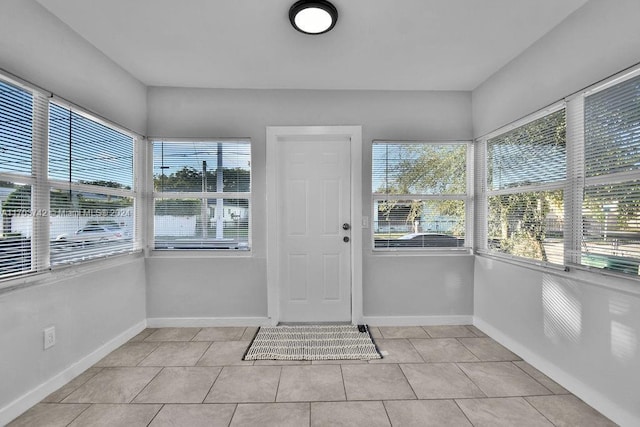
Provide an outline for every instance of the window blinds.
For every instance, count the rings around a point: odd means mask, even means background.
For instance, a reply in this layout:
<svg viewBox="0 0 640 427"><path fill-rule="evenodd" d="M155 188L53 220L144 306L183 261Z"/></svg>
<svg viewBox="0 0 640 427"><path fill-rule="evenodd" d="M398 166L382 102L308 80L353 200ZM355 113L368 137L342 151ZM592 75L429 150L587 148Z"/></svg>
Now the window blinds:
<svg viewBox="0 0 640 427"><path fill-rule="evenodd" d="M55 103L49 103L49 154L48 171L51 188L49 199L51 213L50 230L50 252L51 266L133 251L136 242L135 201L133 168L134 138L87 116Z"/></svg>
<svg viewBox="0 0 640 427"><path fill-rule="evenodd" d="M31 176L31 153L33 133L33 98L32 94L22 89L0 81L0 172L11 172Z"/></svg>
<svg viewBox="0 0 640 427"><path fill-rule="evenodd" d="M251 146L249 141L169 141L159 140L153 142L154 227L155 249L249 249L250 194L251 190Z"/></svg>
<svg viewBox="0 0 640 427"><path fill-rule="evenodd" d="M0 260L0 276L7 276L25 273L34 270L36 266L32 262L32 241L34 225L31 200L33 177L31 169L31 153L34 130L33 116L34 98L30 92L6 82L0 81L0 203L1 207Z"/></svg>
<svg viewBox="0 0 640 427"><path fill-rule="evenodd" d="M486 205L487 248L492 252L526 258L547 263L564 264L564 188L566 181L566 111L562 108L537 118L508 131L488 139L486 143Z"/></svg>
<svg viewBox="0 0 640 427"><path fill-rule="evenodd" d="M50 179L114 188L133 189L133 138L62 106L51 102L50 106L49 131L49 175Z"/></svg>
<svg viewBox="0 0 640 427"><path fill-rule="evenodd" d="M580 264L622 273L639 275L640 255L640 76L636 76L599 91L584 96L584 184L582 206L582 238Z"/></svg>
<svg viewBox="0 0 640 427"><path fill-rule="evenodd" d="M372 152L373 236L375 249L387 249L463 247L465 243L468 203L467 181L469 165L467 161L470 144L462 142L411 142L373 141Z"/></svg>

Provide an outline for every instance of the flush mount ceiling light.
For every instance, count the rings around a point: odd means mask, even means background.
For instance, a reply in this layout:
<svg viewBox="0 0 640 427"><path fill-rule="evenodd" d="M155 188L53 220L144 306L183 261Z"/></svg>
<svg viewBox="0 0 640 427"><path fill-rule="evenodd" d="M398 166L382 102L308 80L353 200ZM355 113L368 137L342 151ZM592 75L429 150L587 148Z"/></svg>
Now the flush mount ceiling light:
<svg viewBox="0 0 640 427"><path fill-rule="evenodd" d="M334 5L328 1L322 0L301 0L292 5L289 11L289 18L292 25L296 30L306 34L322 34L331 30L337 21L338 17L338 12Z"/></svg>

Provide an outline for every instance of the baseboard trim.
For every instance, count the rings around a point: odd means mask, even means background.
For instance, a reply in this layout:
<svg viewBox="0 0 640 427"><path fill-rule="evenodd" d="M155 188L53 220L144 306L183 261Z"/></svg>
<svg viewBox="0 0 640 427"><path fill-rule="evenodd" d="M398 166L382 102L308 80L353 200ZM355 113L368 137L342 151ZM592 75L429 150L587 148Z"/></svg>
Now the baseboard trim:
<svg viewBox="0 0 640 427"><path fill-rule="evenodd" d="M471 325L473 321L473 316L469 315L445 315L443 316L364 316L363 319L364 323L373 326L422 326L445 325Z"/></svg>
<svg viewBox="0 0 640 427"><path fill-rule="evenodd" d="M272 324L270 319L266 317L227 317L195 318L147 318L147 327L153 328L170 327L205 327L238 326L268 326Z"/></svg>
<svg viewBox="0 0 640 427"><path fill-rule="evenodd" d="M143 320L120 334L101 346L97 349L46 381L12 402L0 410L0 426L7 424L38 403L47 396L66 384L92 366L113 351L145 329L147 321Z"/></svg>
<svg viewBox="0 0 640 427"><path fill-rule="evenodd" d="M591 406L613 421L621 426L636 426L640 425L640 419L625 409L621 407L606 396L581 381L572 375L568 373L547 359L539 355L524 345L514 340L490 324L475 316L473 319L473 324L498 342L517 354L521 357L528 363L552 379Z"/></svg>

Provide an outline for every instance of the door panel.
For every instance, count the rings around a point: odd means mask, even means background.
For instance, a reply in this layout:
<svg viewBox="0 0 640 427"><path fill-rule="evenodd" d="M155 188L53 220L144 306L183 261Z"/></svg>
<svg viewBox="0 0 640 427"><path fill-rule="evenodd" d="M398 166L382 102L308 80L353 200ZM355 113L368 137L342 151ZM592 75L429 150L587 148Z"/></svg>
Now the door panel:
<svg viewBox="0 0 640 427"><path fill-rule="evenodd" d="M350 222L350 140L307 140L300 141L290 140L280 141L278 148L279 161L278 182L278 247L280 263L278 275L280 286L280 320L288 322L332 322L351 320L351 274L350 243L342 241L344 237L350 235L350 231L342 230L342 224Z"/></svg>

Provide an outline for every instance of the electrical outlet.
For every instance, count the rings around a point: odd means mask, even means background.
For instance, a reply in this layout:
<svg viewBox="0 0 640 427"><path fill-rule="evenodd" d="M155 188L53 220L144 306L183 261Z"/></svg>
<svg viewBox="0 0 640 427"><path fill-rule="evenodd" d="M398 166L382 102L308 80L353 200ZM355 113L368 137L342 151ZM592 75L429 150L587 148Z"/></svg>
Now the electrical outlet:
<svg viewBox="0 0 640 427"><path fill-rule="evenodd" d="M55 327L53 326L48 328L44 329L43 333L44 337L44 348L45 350L53 346L56 342Z"/></svg>

